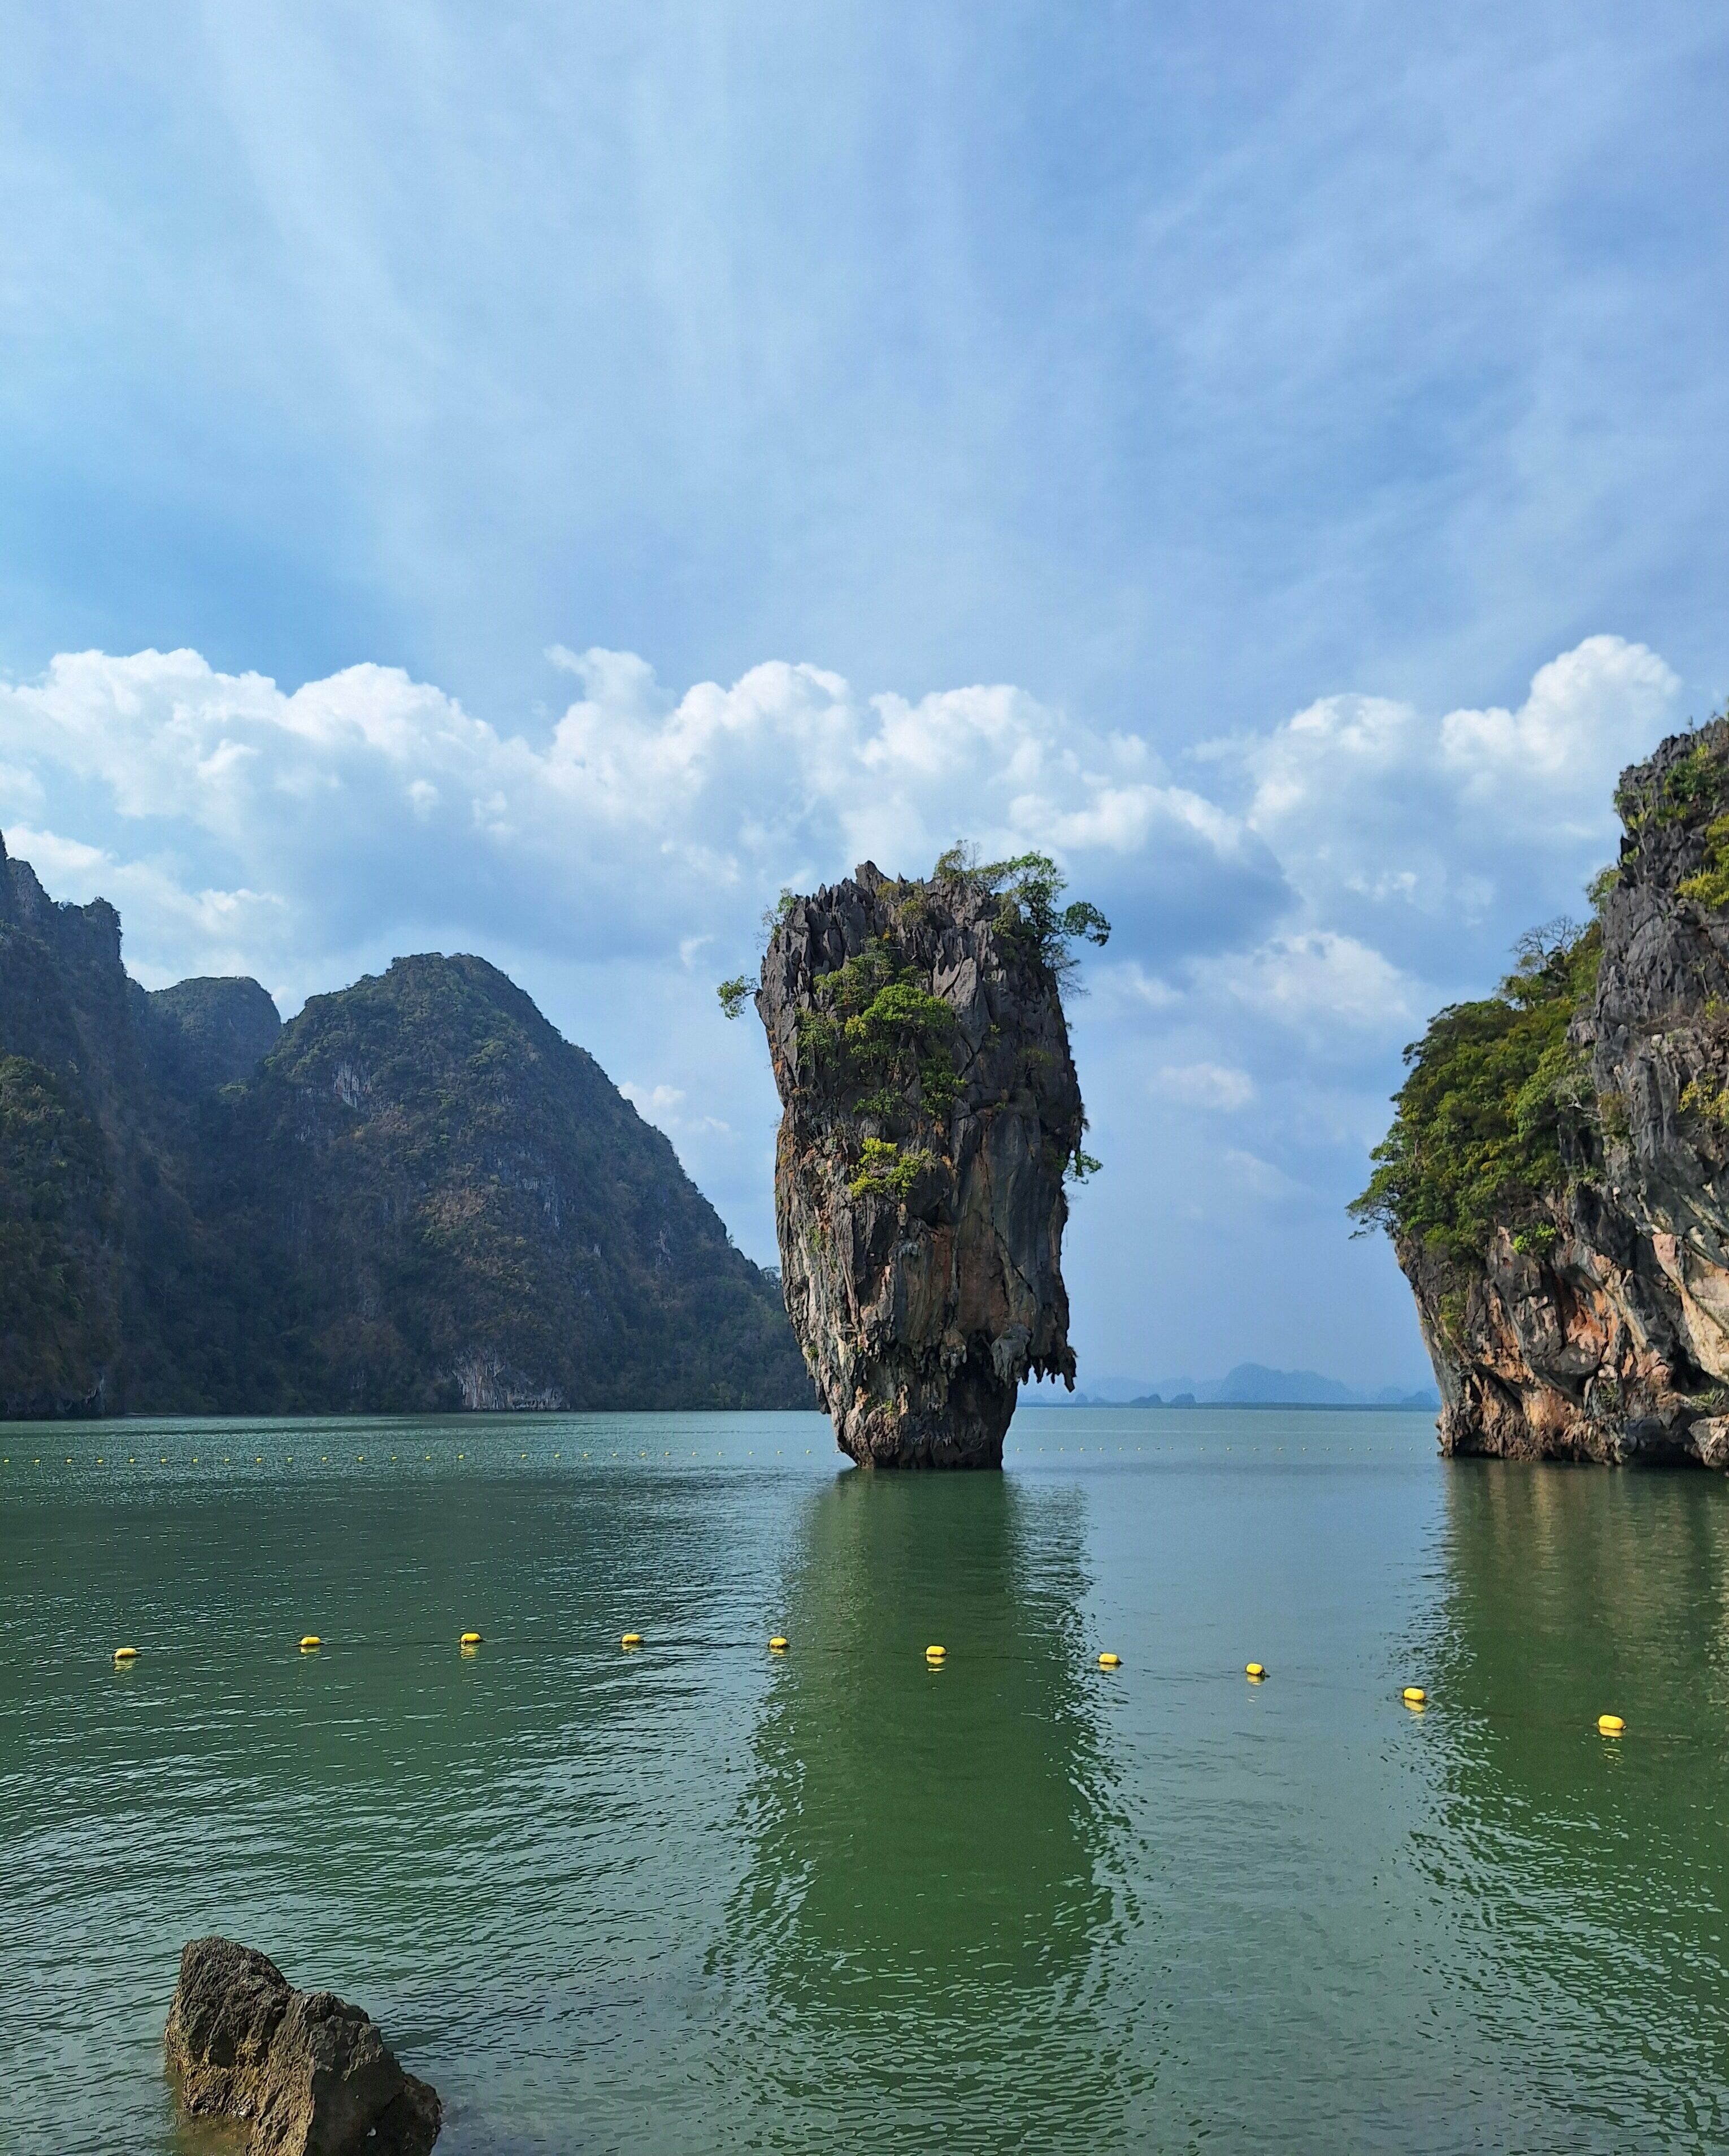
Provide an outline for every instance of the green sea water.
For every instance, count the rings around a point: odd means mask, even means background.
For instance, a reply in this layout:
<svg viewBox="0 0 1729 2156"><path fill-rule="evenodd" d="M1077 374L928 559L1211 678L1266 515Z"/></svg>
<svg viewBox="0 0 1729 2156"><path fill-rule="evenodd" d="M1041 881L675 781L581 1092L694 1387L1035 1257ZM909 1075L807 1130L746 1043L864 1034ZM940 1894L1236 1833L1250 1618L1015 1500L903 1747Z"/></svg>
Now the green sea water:
<svg viewBox="0 0 1729 2156"><path fill-rule="evenodd" d="M449 2156L588 2151L1708 2151L1729 2141L1729 1497L1721 1478L1439 1461L1429 1418L1408 1414L1023 1409L1003 1476L867 1476L843 1470L817 1418L685 1416L0 1428L0 2149L64 2155L191 2149L160 2075L160 2035L182 1941L214 1928L265 1948L294 1980L357 1998L445 2099Z"/></svg>

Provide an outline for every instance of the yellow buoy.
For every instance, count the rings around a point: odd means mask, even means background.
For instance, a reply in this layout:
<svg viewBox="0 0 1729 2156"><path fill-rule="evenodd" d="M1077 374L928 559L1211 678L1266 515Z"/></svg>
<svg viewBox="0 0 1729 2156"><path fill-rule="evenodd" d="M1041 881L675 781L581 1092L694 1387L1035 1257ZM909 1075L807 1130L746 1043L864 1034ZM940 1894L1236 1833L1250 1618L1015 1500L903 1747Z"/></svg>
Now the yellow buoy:
<svg viewBox="0 0 1729 2156"><path fill-rule="evenodd" d="M135 1645L121 1645L114 1650L113 1660L117 1666L137 1660L139 1651Z"/></svg>
<svg viewBox="0 0 1729 2156"><path fill-rule="evenodd" d="M1614 1714L1606 1713L1598 1717L1597 1725L1599 1733L1607 1737L1619 1737L1624 1733L1625 1725L1623 1717Z"/></svg>
<svg viewBox="0 0 1729 2156"><path fill-rule="evenodd" d="M777 1653L784 1653L788 1650L789 1643L784 1635L776 1635L768 1641L769 1650Z"/></svg>
<svg viewBox="0 0 1729 2156"><path fill-rule="evenodd" d="M1267 1673L1265 1666L1258 1662L1251 1661L1245 1666L1245 1675L1252 1681L1260 1681L1264 1680Z"/></svg>
<svg viewBox="0 0 1729 2156"><path fill-rule="evenodd" d="M624 1649L628 1650L640 1646L642 1643L642 1635L635 1632L628 1632L622 1635L621 1646Z"/></svg>
<svg viewBox="0 0 1729 2156"><path fill-rule="evenodd" d="M1099 1666L1103 1668L1114 1669L1121 1666L1121 1658L1116 1653L1106 1651L1100 1654L1098 1657Z"/></svg>
<svg viewBox="0 0 1729 2156"><path fill-rule="evenodd" d="M482 1642L482 1635L477 1631L465 1631L460 1636L459 1645L466 1647L477 1645Z"/></svg>
<svg viewBox="0 0 1729 2156"><path fill-rule="evenodd" d="M321 1648L323 1642L319 1635L309 1635L302 1637L300 1642L300 1649L303 1653L315 1651Z"/></svg>
<svg viewBox="0 0 1729 2156"><path fill-rule="evenodd" d="M933 1664L941 1662L946 1660L946 1648L940 1645L930 1645L925 1650L926 1661Z"/></svg>
<svg viewBox="0 0 1729 2156"><path fill-rule="evenodd" d="M1421 1707L1426 1705L1426 1691L1421 1687L1408 1685L1402 1691L1402 1701L1408 1707Z"/></svg>

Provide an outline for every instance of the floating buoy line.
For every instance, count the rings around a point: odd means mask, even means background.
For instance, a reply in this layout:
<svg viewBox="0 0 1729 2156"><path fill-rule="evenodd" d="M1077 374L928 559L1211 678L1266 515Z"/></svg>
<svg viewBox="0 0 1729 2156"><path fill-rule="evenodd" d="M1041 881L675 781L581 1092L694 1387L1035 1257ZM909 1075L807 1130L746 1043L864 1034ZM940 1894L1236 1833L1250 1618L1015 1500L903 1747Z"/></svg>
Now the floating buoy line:
<svg viewBox="0 0 1729 2156"><path fill-rule="evenodd" d="M1620 1738L1626 1733L1624 1717L1607 1711L1596 1717L1595 1730L1603 1738ZM1425 1687L1413 1684L1403 1686L1398 1695L1401 1705L1419 1713L1429 1704ZM1206 1444L1174 1442L1135 1445L1135 1453L1206 1451ZM116 1668L131 1667L141 1659L141 1650L128 1643L112 1649L112 1664ZM945 1645L932 1642L924 1651L925 1663L931 1669L945 1666L949 1656ZM1008 1451L1021 1457L1065 1452L1064 1445L1009 1446ZM326 1644L321 1635L308 1633L298 1640L300 1653L310 1656L319 1653ZM1265 1683L1270 1673L1265 1665L1252 1661L1244 1666L1244 1676L1251 1684ZM469 1630L459 1634L459 1645L464 1654L471 1654L484 1643L482 1634ZM1122 1667L1122 1656L1108 1649L1097 1653L1096 1664L1101 1670L1113 1671ZM1398 1445L1364 1446L1337 1448L1343 1453L1399 1453ZM777 1656L788 1654L791 1644L785 1635L776 1634L767 1640L768 1650ZM643 1634L629 1630L620 1636L621 1649L635 1651L644 1645ZM119 1467L122 1463L119 1455L90 1455L90 1464L99 1467ZM218 1464L202 1453L183 1456L186 1463L195 1467ZM1284 1452L1284 1445L1269 1447L1247 1446L1244 1450ZM140 1465L138 1455L127 1455L123 1463L129 1467ZM603 1457L629 1464L622 1452L615 1451ZM160 1455L156 1464L165 1466L174 1464L168 1455ZM367 1465L367 1455L359 1452L353 1455L355 1465ZM28 1464L38 1468L44 1464L42 1455L31 1455ZM13 1457L0 1455L0 1466L12 1467ZM267 1464L265 1455L257 1455L251 1463L258 1467ZM468 1464L465 1450L454 1455L456 1464ZM234 1464L233 1455L223 1455L219 1463L225 1467ZM76 1455L64 1455L64 1465L77 1466ZM285 1465L295 1465L295 1454L282 1455ZM581 1454L582 1463L593 1461L592 1450ZM434 1464L434 1455L423 1454L423 1464ZM725 1461L725 1450L716 1449L715 1460ZM552 1460L562 1464L562 1449L551 1455ZM651 1455L639 1449L638 1458L647 1462ZM331 1465L331 1455L321 1455L320 1465ZM530 1460L530 1454L519 1452L518 1463ZM399 1464L399 1455L392 1454L388 1463ZM1110 1448L1101 1445L1095 1449L1103 1455ZM754 1460L755 1448L749 1448L746 1456ZM1125 1453L1128 1448L1119 1445L1116 1453ZM803 1454L809 1458L812 1448L806 1447ZM701 1457L693 1450L691 1460ZM1080 1445L1077 1454L1088 1449Z"/></svg>
<svg viewBox="0 0 1729 2156"><path fill-rule="evenodd" d="M1595 1729L1602 1738L1619 1739L1625 1734L1626 1722L1621 1715L1606 1712L1596 1717ZM1403 1706L1419 1713L1426 1709L1429 1700L1425 1687L1413 1684L1403 1686L1398 1696ZM139 1661L141 1651L136 1645L124 1644L112 1649L112 1665L117 1669L129 1669ZM925 1647L923 1659L928 1669L946 1668L949 1652L943 1644L932 1643ZM472 1628L459 1634L459 1645L464 1656L472 1656L484 1642L484 1634ZM302 1656L316 1656L326 1644L322 1635L310 1632L300 1637L297 1648ZM1270 1673L1265 1665L1252 1661L1244 1666L1244 1676L1252 1685L1265 1682ZM1122 1656L1112 1650L1099 1651L1096 1666L1106 1671L1121 1668ZM644 1635L631 1630L619 1635L620 1648L632 1653L644 1645ZM791 1642L787 1635L777 1633L767 1640L768 1652L778 1657L788 1654Z"/></svg>

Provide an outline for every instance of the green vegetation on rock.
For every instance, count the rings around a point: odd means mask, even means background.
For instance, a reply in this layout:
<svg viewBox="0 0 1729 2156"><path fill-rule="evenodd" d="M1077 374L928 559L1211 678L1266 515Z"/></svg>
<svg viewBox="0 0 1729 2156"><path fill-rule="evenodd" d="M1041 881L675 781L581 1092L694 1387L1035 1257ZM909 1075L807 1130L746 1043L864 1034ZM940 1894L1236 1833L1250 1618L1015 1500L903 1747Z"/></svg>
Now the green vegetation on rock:
<svg viewBox="0 0 1729 2156"><path fill-rule="evenodd" d="M1701 870L1679 882L1678 894L1713 911L1729 907L1729 815L1716 817L1706 829L1706 860Z"/></svg>
<svg viewBox="0 0 1729 2156"><path fill-rule="evenodd" d="M912 1106L940 1119L957 1098L961 1089L953 1061L958 1041L953 1008L921 986L913 968L900 960L885 938L872 938L861 952L813 982L814 1008L798 1015L799 1046L819 1082L860 1092L860 1112L885 1118Z"/></svg>
<svg viewBox="0 0 1729 2156"><path fill-rule="evenodd" d="M1076 944L1085 942L1101 947L1108 942L1111 927L1099 907L1085 900L1059 907L1058 901L1067 881L1050 856L1035 851L989 864L979 864L972 849L958 843L939 857L932 880L961 883L1001 896L995 925L999 933L1029 944L1064 987L1071 985L1080 965Z"/></svg>
<svg viewBox="0 0 1729 2156"><path fill-rule="evenodd" d="M1038 851L983 864L975 848L959 842L941 855L929 882L882 879L893 932L869 938L863 949L813 978L810 1008L799 1011L796 1028L801 1061L811 1084L851 1096L858 1115L906 1133L913 1124L928 1124L933 1142L965 1091L958 1060L964 1052L951 1004L929 990L903 954L907 937L942 911L942 894L998 901L989 911L990 927L1004 945L1049 975L1056 991L1072 990L1079 968L1078 944L1106 945L1111 930L1103 912L1089 901L1058 904L1067 882L1052 858ZM886 1154L863 1157L850 1185L853 1194L907 1196L921 1167L938 1156L920 1147L889 1167ZM754 992L751 979L741 974L718 983L716 994L725 1016L736 1019ZM1065 1179L1085 1182L1102 1165L1078 1143L1063 1162ZM762 918L771 939L801 901L785 888ZM873 1136L865 1142L899 1149L897 1141Z"/></svg>
<svg viewBox="0 0 1729 2156"><path fill-rule="evenodd" d="M1482 1253L1497 1227L1504 1224L1539 1255L1554 1234L1544 1214L1546 1202L1565 1182L1562 1126L1588 1113L1584 1065L1567 1037L1574 1017L1589 1006L1602 949L1601 928L1594 921L1583 931L1561 921L1521 940L1518 964L1493 997L1445 1008L1404 1055L1410 1073L1396 1096L1393 1127L1374 1153L1374 1174L1348 1210L1363 1228L1381 1227L1396 1240L1416 1239L1454 1256Z"/></svg>

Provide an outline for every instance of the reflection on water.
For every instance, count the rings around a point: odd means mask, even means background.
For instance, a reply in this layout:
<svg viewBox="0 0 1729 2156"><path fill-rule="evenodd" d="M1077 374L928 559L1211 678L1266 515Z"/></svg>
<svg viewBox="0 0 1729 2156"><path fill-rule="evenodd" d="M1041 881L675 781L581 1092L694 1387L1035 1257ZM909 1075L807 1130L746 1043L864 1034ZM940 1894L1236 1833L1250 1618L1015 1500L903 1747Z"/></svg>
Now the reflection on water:
<svg viewBox="0 0 1729 2156"><path fill-rule="evenodd" d="M527 1424L126 1426L123 1476L110 1429L59 1434L54 1458L0 1448L0 2147L69 2156L176 2148L160 2074L160 2031L182 1941L221 1926L362 2001L449 2104L439 2156L687 2156L690 2150L921 2156L934 2148L1422 2156L1702 2152L1729 2144L1729 1485L1719 1479L1440 1462L1422 1417L1077 1410L1028 1419L1004 1477L836 1477L815 1417L549 1418ZM1627 1717L1619 1746L1595 1733L1605 1708ZM144 1650L130 1675L110 1663L121 1639Z"/></svg>
<svg viewBox="0 0 1729 2156"><path fill-rule="evenodd" d="M1526 2074L1567 2093L1571 2110L1628 2146L1721 2147L1729 2132L1729 2026L1724 2005L1729 1972L1729 1493L1717 1477L1471 1463L1447 1477L1447 1588L1434 1629L1431 1664L1449 1711L1434 1719L1434 1822L1418 1839L1456 1933L1445 1981L1458 2008L1494 2029L1516 2005L1526 2037ZM1606 1742L1594 1727L1605 1710L1625 1717L1627 1737Z"/></svg>
<svg viewBox="0 0 1729 2156"><path fill-rule="evenodd" d="M710 1966L738 1996L737 2041L726 2070L763 2118L795 2123L788 2147L834 2137L850 2147L871 2127L885 2147L1128 2146L1133 2097L1150 2084L1157 2033L1131 2009L1124 1944L1138 1917L1108 1861L1121 1799L1085 1673L1077 1609L1083 1592L1084 1500L1073 1486L1019 1488L1001 1477L895 1478L848 1475L808 1501L787 1584L785 1622L793 1645L761 1714L746 1820L751 1857ZM922 1650L935 1640L949 1650L946 1666L928 1670Z"/></svg>

